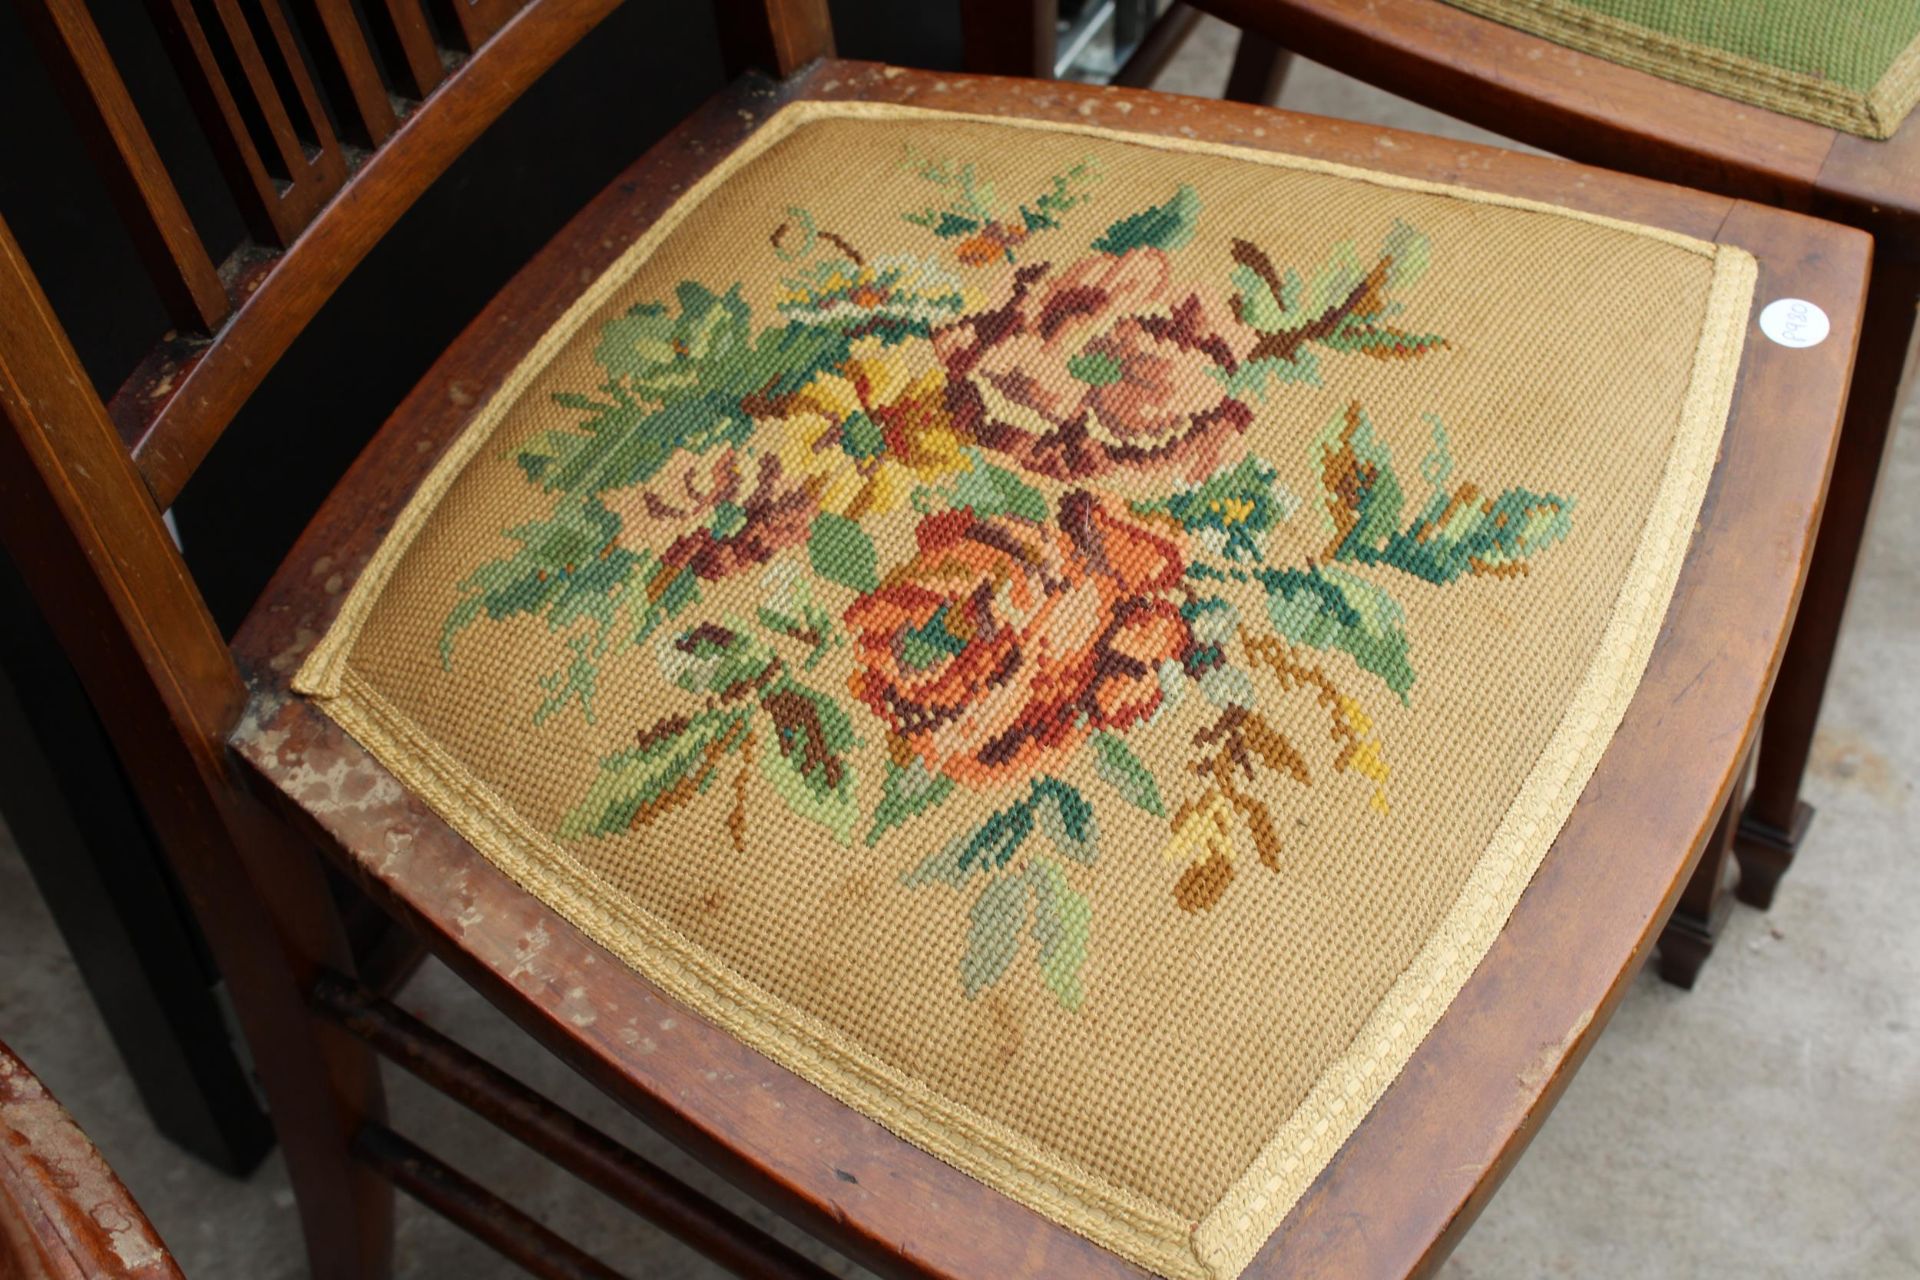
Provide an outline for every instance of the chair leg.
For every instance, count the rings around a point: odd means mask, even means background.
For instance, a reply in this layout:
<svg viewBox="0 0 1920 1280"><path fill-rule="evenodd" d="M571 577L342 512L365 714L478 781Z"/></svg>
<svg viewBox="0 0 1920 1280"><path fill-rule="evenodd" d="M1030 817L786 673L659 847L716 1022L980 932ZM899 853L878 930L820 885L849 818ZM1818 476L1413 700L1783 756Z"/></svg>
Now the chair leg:
<svg viewBox="0 0 1920 1280"><path fill-rule="evenodd" d="M1736 817L1742 810L1750 761L1743 761L1738 780L1722 811L1693 874L1659 940L1659 974L1668 982L1690 991L1700 971L1712 951L1730 913L1734 897L1731 880L1735 877L1732 855Z"/></svg>
<svg viewBox="0 0 1920 1280"><path fill-rule="evenodd" d="M1292 61L1292 54L1270 38L1251 29L1243 29L1239 38L1233 63L1223 96L1224 100L1270 106L1279 96Z"/></svg>
<svg viewBox="0 0 1920 1280"><path fill-rule="evenodd" d="M293 1186L313 1280L385 1280L391 1273L394 1213L394 1188L373 1165L356 1157L354 1144L365 1129L385 1122L385 1105L376 1052L310 1007L309 994L321 972L351 967L342 927L316 850L264 811L240 814L253 868L271 868L271 883L210 882L220 900L194 902L217 964L226 980Z"/></svg>
<svg viewBox="0 0 1920 1280"><path fill-rule="evenodd" d="M1825 508L1799 610L1765 716L1752 797L1739 823L1735 852L1741 867L1740 900L1764 910L1798 849L1814 811L1799 796L1884 450L1904 400L1915 337L1916 298L1920 296L1920 264L1896 261L1887 255L1876 258L1872 272L1859 352Z"/></svg>

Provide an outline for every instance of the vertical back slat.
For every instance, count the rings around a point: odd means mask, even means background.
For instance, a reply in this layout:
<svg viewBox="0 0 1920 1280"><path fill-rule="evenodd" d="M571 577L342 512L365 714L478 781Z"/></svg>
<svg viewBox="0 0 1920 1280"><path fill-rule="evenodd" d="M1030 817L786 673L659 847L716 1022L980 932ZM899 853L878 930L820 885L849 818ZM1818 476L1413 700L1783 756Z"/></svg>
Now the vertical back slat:
<svg viewBox="0 0 1920 1280"><path fill-rule="evenodd" d="M212 260L191 221L91 17L81 0L19 0L19 8L46 66L76 122L146 268L175 324L188 332L212 332L229 313L228 297Z"/></svg>
<svg viewBox="0 0 1920 1280"><path fill-rule="evenodd" d="M364 10L370 29L400 93L421 101L438 86L445 74L438 47L419 0L367 0Z"/></svg>
<svg viewBox="0 0 1920 1280"><path fill-rule="evenodd" d="M443 8L464 48L469 52L476 50L522 7L524 0L444 0Z"/></svg>
<svg viewBox="0 0 1920 1280"><path fill-rule="evenodd" d="M398 124L376 61L350 0L291 0L314 59L316 69L337 112L340 128L350 141L369 148L378 147Z"/></svg>
<svg viewBox="0 0 1920 1280"><path fill-rule="evenodd" d="M346 164L285 23L270 3L263 14L273 41L267 51L280 60L284 78L295 90L293 103L286 103L239 0L204 0L214 25L204 25L197 0L148 0L158 26L173 48L175 59L254 237L264 243L283 247L291 242L346 179ZM301 113L306 139L298 135L288 107Z"/></svg>

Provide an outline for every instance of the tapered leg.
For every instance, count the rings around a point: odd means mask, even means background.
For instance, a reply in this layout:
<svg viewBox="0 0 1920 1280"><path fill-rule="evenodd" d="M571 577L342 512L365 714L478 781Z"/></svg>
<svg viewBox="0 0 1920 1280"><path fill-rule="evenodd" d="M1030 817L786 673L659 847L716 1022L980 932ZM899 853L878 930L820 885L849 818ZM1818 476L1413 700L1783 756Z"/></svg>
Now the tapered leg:
<svg viewBox="0 0 1920 1280"><path fill-rule="evenodd" d="M1904 397L1915 337L1916 298L1920 296L1920 265L1877 254L1872 273L1859 353L1825 508L1800 607L1765 716L1752 796L1738 827L1736 853L1742 870L1739 898L1764 909L1797 850L1813 811L1799 798L1816 725L1869 512L1881 460Z"/></svg>
<svg viewBox="0 0 1920 1280"><path fill-rule="evenodd" d="M1748 762L1743 762L1738 780L1721 813L1693 875L1659 940L1659 973L1668 982L1690 991L1716 942L1733 904L1732 880L1736 874L1732 857L1736 819L1744 804Z"/></svg>
<svg viewBox="0 0 1920 1280"><path fill-rule="evenodd" d="M1269 106L1279 97L1293 55L1268 37L1250 29L1243 29L1237 45L1235 57L1223 97L1227 100Z"/></svg>

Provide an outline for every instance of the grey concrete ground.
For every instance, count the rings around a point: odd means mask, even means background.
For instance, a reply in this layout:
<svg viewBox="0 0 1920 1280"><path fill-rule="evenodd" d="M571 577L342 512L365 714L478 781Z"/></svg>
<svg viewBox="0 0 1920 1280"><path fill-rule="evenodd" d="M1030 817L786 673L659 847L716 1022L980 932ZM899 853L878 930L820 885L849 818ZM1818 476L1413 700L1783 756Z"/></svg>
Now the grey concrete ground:
<svg viewBox="0 0 1920 1280"><path fill-rule="evenodd" d="M1453 1280L1493 1277L1920 1277L1920 932L1920 842L1913 837L1913 762L1920 759L1920 515L1904 501L1920 490L1920 414L1909 410L1895 444L1809 786L1821 813L1805 852L1768 916L1740 908L1695 991L1685 995L1643 975L1528 1154L1442 1273ZM295 1210L277 1157L245 1183L225 1179L183 1158L154 1134L15 853L0 831L0 1032L66 1102L141 1200L193 1280L277 1280L302 1274ZM394 1104L407 1129L632 1275L688 1280L720 1273L403 1078L393 1081ZM609 1129L711 1187L712 1181L605 1103L438 967L429 967L405 991L403 1002ZM1281 105L1465 137L1484 135L1314 67L1298 67ZM412 1280L484 1280L518 1274L438 1220L402 1204L399 1272ZM1211 95L1224 83L1229 37L1210 24L1188 48L1161 86Z"/></svg>

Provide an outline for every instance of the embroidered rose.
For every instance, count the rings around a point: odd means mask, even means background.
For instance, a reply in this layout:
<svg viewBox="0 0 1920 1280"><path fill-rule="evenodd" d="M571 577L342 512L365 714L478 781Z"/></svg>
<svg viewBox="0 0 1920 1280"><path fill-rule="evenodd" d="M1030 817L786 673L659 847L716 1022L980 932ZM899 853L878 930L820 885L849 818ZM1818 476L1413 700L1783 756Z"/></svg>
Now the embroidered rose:
<svg viewBox="0 0 1920 1280"><path fill-rule="evenodd" d="M996 309L974 313L937 332L933 341L948 370L948 402L955 422L982 444L1008 454L1033 471L1067 481L1121 468L1176 468L1194 481L1212 472L1253 417L1247 405L1227 393L1221 375L1237 369L1235 322L1218 316L1197 292L1175 288L1167 255L1159 249L1142 247L1118 255L1091 255L1058 272L1045 263L1023 267L1014 274L1010 296Z"/></svg>
<svg viewBox="0 0 1920 1280"><path fill-rule="evenodd" d="M1058 523L1049 527L1006 516L983 518L964 508L926 517L917 528L918 554L852 605L845 615L859 665L849 688L888 724L897 747L922 758L928 767L976 788L1023 776L1072 748L1094 729L1123 729L1155 713L1163 697L1157 670L1164 661L1179 659L1192 644L1188 626L1170 597L1184 570L1177 546L1077 490L1060 499Z"/></svg>
<svg viewBox="0 0 1920 1280"><path fill-rule="evenodd" d="M666 572L689 568L701 579L715 580L770 560L781 551L804 542L817 509L816 497L803 478L789 476L776 456L748 457L739 449L727 448L709 453L676 455L650 484L607 493L601 501L621 519L620 542L635 551L656 551Z"/></svg>

